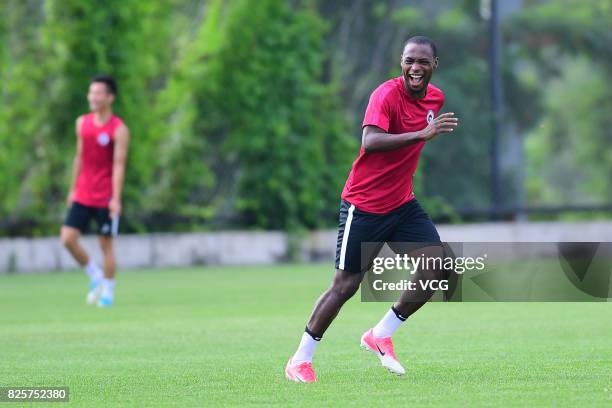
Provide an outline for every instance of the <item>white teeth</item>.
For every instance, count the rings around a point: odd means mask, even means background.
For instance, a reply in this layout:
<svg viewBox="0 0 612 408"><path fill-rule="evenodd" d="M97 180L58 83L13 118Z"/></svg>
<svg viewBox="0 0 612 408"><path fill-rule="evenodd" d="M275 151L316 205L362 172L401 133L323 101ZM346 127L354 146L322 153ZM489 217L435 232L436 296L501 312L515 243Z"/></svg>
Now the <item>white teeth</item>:
<svg viewBox="0 0 612 408"><path fill-rule="evenodd" d="M422 78L422 75L408 75L413 79L418 79Z"/></svg>

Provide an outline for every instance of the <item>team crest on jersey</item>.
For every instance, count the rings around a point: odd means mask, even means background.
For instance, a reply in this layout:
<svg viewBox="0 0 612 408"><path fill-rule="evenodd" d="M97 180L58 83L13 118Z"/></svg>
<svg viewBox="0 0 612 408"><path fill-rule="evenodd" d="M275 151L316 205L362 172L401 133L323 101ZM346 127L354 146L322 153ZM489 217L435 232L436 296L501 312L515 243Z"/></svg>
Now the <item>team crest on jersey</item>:
<svg viewBox="0 0 612 408"><path fill-rule="evenodd" d="M110 136L105 132L103 132L98 135L97 141L100 146L104 146L108 145L110 141Z"/></svg>
<svg viewBox="0 0 612 408"><path fill-rule="evenodd" d="M434 118L434 114L433 110L429 110L427 114L427 122L428 124L432 122Z"/></svg>

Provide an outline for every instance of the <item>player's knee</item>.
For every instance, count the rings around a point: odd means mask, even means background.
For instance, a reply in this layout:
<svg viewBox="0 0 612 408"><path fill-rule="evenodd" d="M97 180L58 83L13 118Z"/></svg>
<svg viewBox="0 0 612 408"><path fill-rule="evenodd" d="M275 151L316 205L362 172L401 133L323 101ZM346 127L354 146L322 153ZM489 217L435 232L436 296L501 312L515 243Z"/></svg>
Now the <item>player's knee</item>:
<svg viewBox="0 0 612 408"><path fill-rule="evenodd" d="M335 280L332 286L332 290L334 293L340 300L345 301L351 298L356 292L359 286L359 281L352 279L348 280L343 280L341 281Z"/></svg>
<svg viewBox="0 0 612 408"><path fill-rule="evenodd" d="M61 243L64 247L70 247L76 244L78 236L71 231L63 230L62 230L60 235L60 239Z"/></svg>
<svg viewBox="0 0 612 408"><path fill-rule="evenodd" d="M432 246L421 249L421 251L425 259L430 259L434 261L426 267L421 269L421 274L427 279L434 280L438 280L443 279L444 275L444 268L440 265L442 265L445 254L443 246Z"/></svg>
<svg viewBox="0 0 612 408"><path fill-rule="evenodd" d="M445 275L444 270L445 269L437 268L431 268L427 269L422 269L420 272L423 278L427 279L428 280L439 280L443 279Z"/></svg>
<svg viewBox="0 0 612 408"><path fill-rule="evenodd" d="M113 247L111 238L101 237L100 240L100 245L102 252L106 255L112 255L113 251Z"/></svg>

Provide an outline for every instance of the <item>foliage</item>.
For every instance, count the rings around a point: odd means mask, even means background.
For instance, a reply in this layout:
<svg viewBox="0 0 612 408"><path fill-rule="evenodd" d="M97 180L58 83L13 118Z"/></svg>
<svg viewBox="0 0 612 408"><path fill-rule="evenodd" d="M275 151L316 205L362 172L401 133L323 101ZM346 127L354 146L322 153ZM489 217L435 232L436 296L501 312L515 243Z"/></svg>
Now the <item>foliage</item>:
<svg viewBox="0 0 612 408"><path fill-rule="evenodd" d="M480 1L321 1L174 0L166 1L111 0L92 6L89 0L8 0L0 2L0 147L0 235L55 233L63 215L75 143L74 120L87 110L85 95L90 76L104 72L117 76L120 87L115 111L127 121L132 137L124 200L128 228L132 231L175 230L236 227L298 230L333 225L343 182L358 151L361 118L370 93L380 82L399 74L399 54L405 38L417 34L429 35L437 42L441 64L432 81L446 93L445 111L455 111L462 122L457 132L436 139L426 147L415 180L417 195L434 218L457 221L464 210L489 207L491 120L489 99L488 26L480 14ZM608 204L612 199L609 181L612 177L611 88L605 84L612 73L612 12L609 0L584 2L577 0L541 1L524 1L522 11L504 18L504 90L505 100L503 149L513 134L525 136L527 205ZM515 175L525 164L509 150L503 150L503 198L507 207L517 204Z"/></svg>

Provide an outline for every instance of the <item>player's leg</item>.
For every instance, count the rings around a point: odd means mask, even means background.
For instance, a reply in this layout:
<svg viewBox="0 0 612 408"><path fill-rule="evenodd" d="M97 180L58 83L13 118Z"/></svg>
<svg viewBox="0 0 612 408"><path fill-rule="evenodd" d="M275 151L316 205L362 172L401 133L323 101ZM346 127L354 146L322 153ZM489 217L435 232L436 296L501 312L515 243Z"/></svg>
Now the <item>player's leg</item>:
<svg viewBox="0 0 612 408"><path fill-rule="evenodd" d="M312 367L312 360L314 352L324 333L338 314L343 304L356 293L364 273L356 272L349 272L337 268L333 280L330 286L319 298L316 303L300 342L296 351L288 363L285 371L288 378L295 381L306 382L310 382L317 381Z"/></svg>
<svg viewBox="0 0 612 408"><path fill-rule="evenodd" d="M441 259L444 255L444 249L435 225L429 216L415 198L406 209L402 222L395 231L393 237L396 252L402 254L407 253L411 256L427 259ZM417 289L412 291L405 291L393 307L404 320L408 318L423 306L433 295L435 291L428 289L423 290L421 285L417 285ZM414 276L415 281L439 280L443 278L445 272L436 266L440 266L440 262L430 262L417 270Z"/></svg>
<svg viewBox="0 0 612 408"><path fill-rule="evenodd" d="M405 291L398 300L375 326L362 335L361 345L378 356L383 366L397 374L403 374L406 372L396 357L391 337L407 318L413 314L429 300L434 292L429 289L424 290L418 285L415 291ZM436 229L430 218L420 206L417 201L413 200L403 206L401 220L396 227L389 244L395 253L402 254L406 253L411 256L434 257L441 257L444 249L439 245L440 239ZM439 279L441 271L425 267L418 270L415 275L414 280L422 280ZM433 262L429 266L434 267Z"/></svg>
<svg viewBox="0 0 612 408"><path fill-rule="evenodd" d="M98 306L105 307L112 305L114 298L116 264L113 247L113 240L111 236L102 235L98 237L104 260L104 277L102 281L102 289L100 298L98 302Z"/></svg>
<svg viewBox="0 0 612 408"><path fill-rule="evenodd" d="M289 379L305 382L316 381L311 363L314 352L324 333L338 314L344 303L354 295L358 289L367 267L380 248L369 249L369 253L363 254L362 260L361 242L373 242L384 241L384 237L390 233L390 222L385 222L385 216L373 215L356 210L354 206L343 200L340 211L340 220L336 256L336 271L330 287L320 296L315 305L296 352L287 364L286 375Z"/></svg>
<svg viewBox="0 0 612 408"><path fill-rule="evenodd" d="M316 303L307 325L307 329L317 337L321 338L324 333L338 314L341 308L357 291L364 275L362 272L351 272L340 269L336 269L335 274L330 286L319 298Z"/></svg>
<svg viewBox="0 0 612 408"><path fill-rule="evenodd" d="M102 281L102 288L100 298L98 302L98 306L103 307L107 307L112 305L114 300L114 295L116 268L116 263L113 244L113 234L117 232L113 226L114 222L109 215L108 209L97 209L96 218L99 228L99 242L104 261L104 277Z"/></svg>
<svg viewBox="0 0 612 408"><path fill-rule="evenodd" d="M431 299L435 291L430 289L428 284L425 290L419 283L414 290L408 291L404 291L398 300L393 306L393 308L401 319L405 320L421 308L426 303ZM432 262L427 265L420 267L414 275L413 280L417 282L421 281L425 283L432 280L439 280L443 279L444 271L436 267L438 262ZM409 254L414 257L420 257L431 260L438 259L442 259L444 255L444 248L440 245L424 247ZM382 335L392 334L383 327L380 327L378 332Z"/></svg>
<svg viewBox="0 0 612 408"><path fill-rule="evenodd" d="M80 245L79 240L81 234L79 229L69 226L63 225L61 229L60 236L61 243L65 247L80 266L85 267L89 262L89 257L87 253L84 248Z"/></svg>
<svg viewBox="0 0 612 408"><path fill-rule="evenodd" d="M100 290L103 272L101 268L91 259L83 247L80 245L79 240L81 233L86 231L92 215L88 208L77 203L73 203L70 208L60 233L60 237L62 244L66 247L73 257L85 271L90 278L90 287L87 296L87 303L95 303Z"/></svg>

